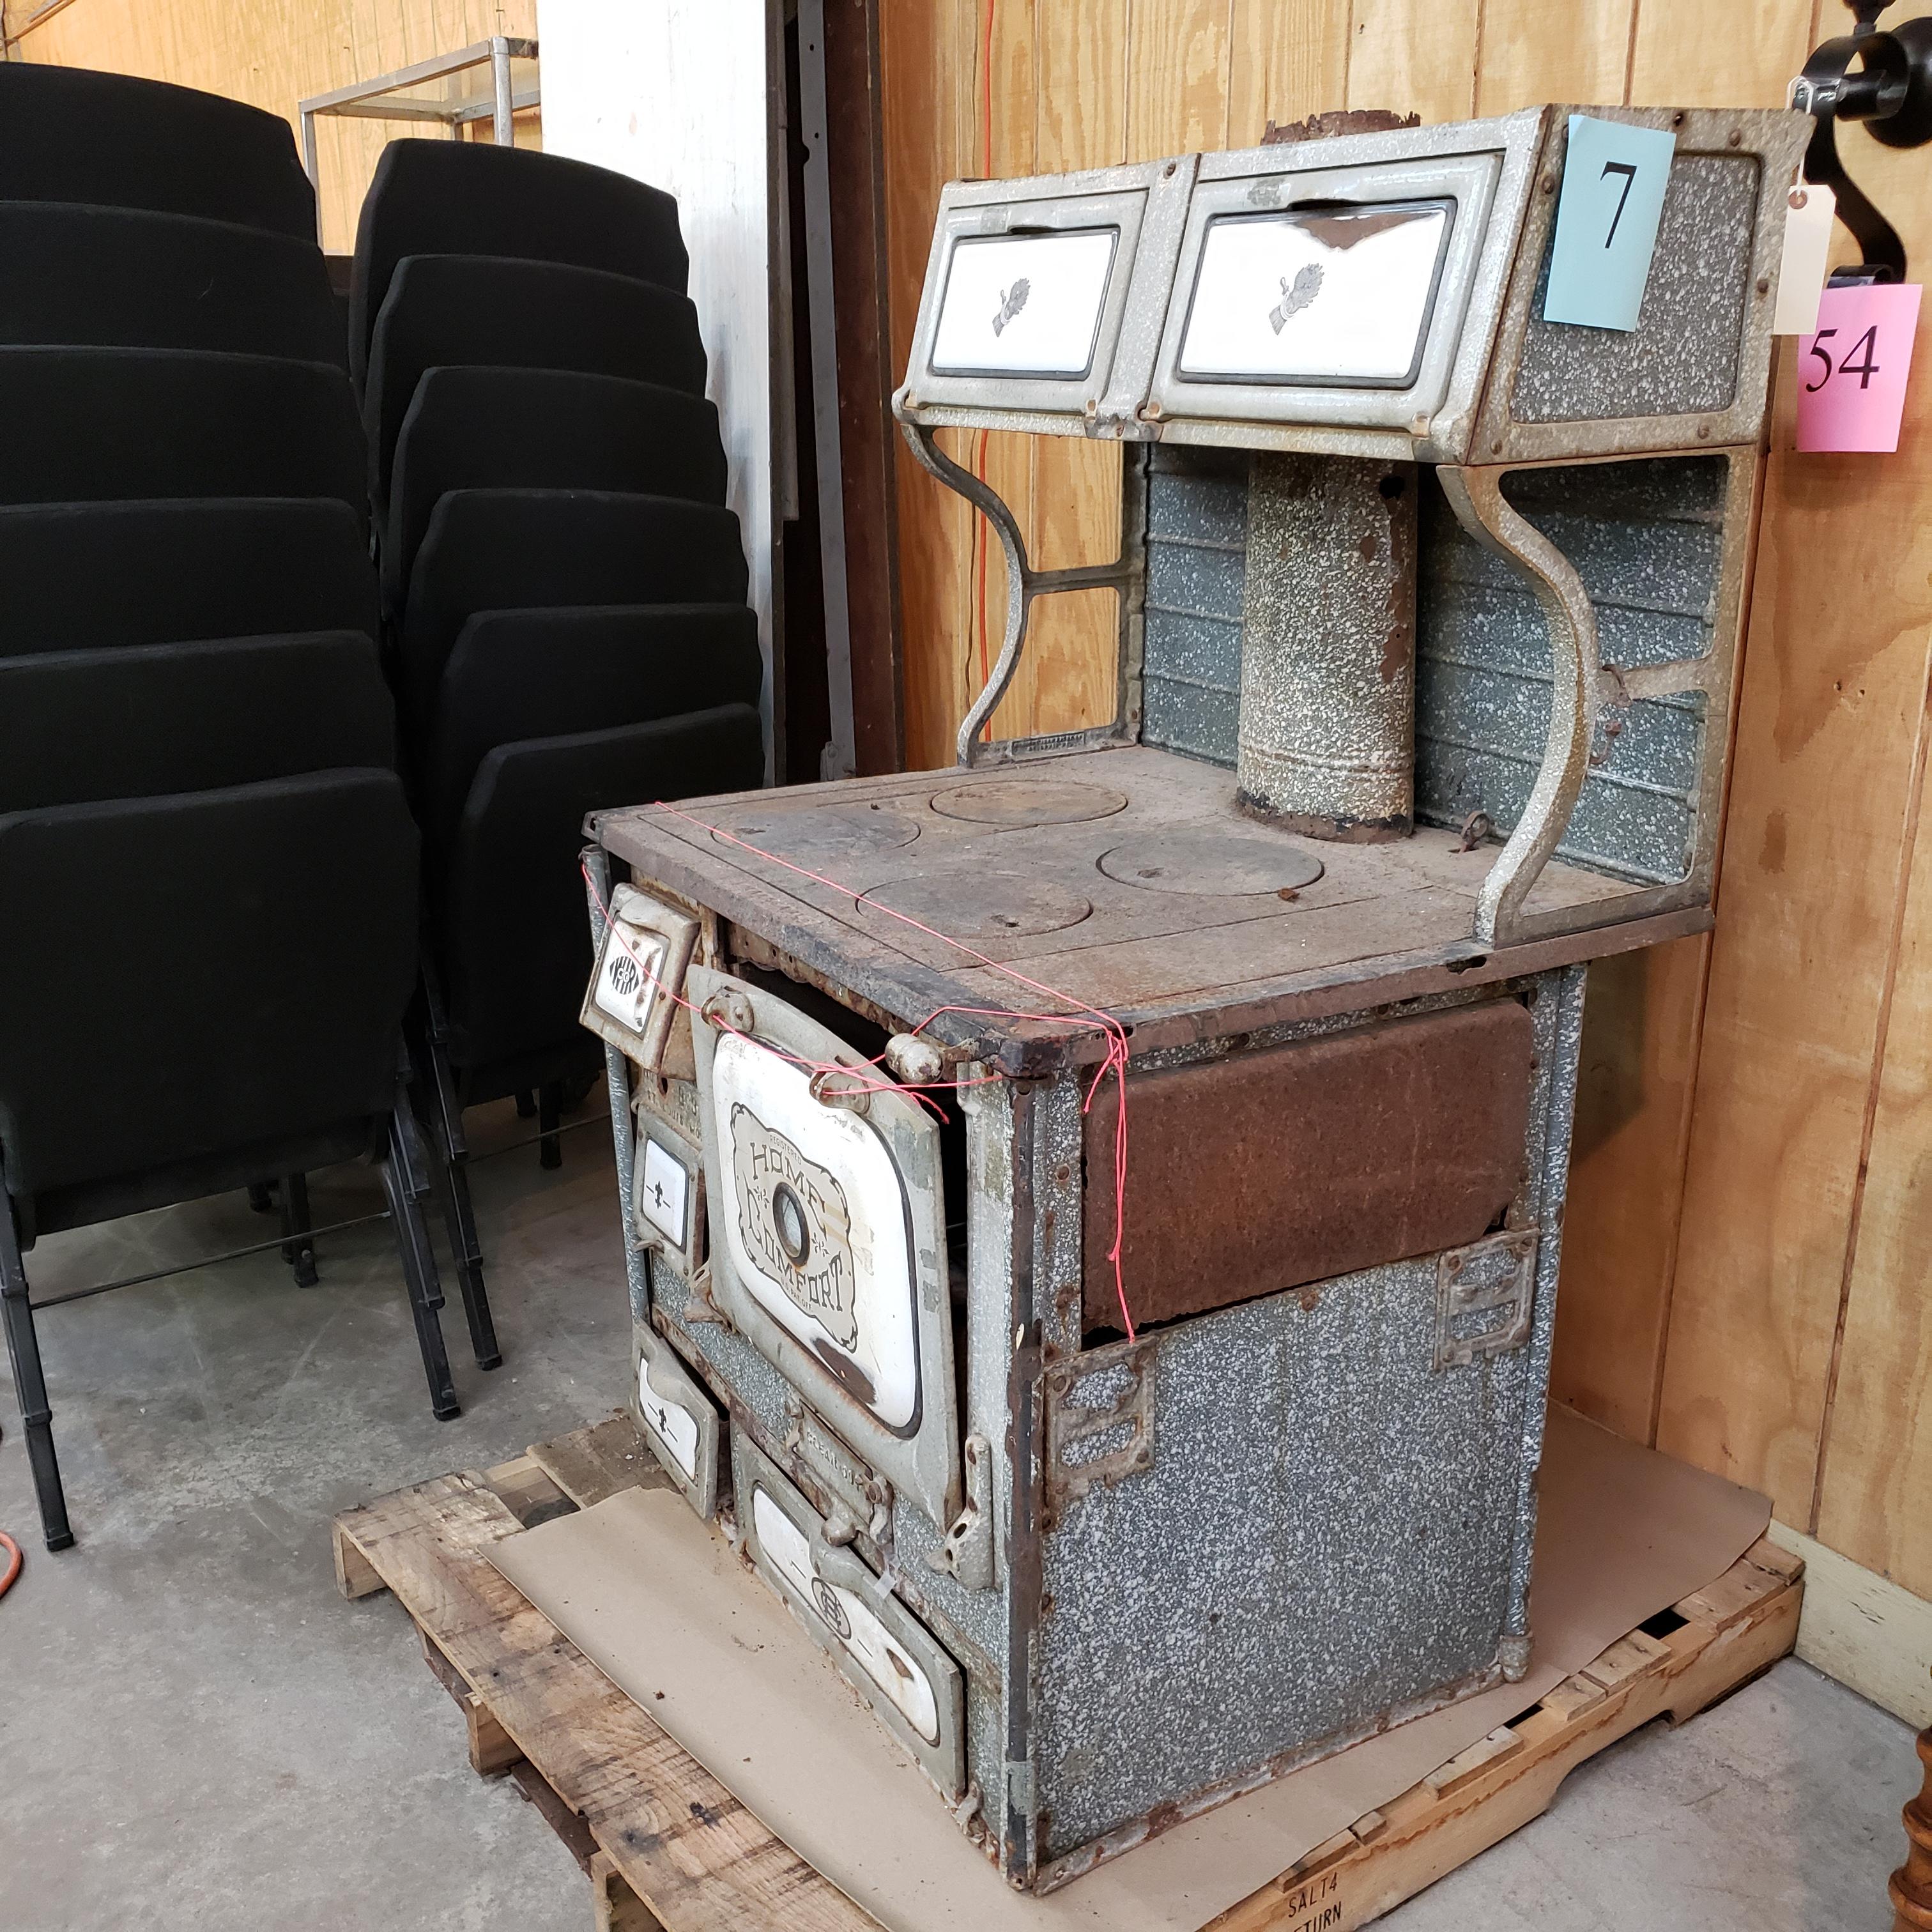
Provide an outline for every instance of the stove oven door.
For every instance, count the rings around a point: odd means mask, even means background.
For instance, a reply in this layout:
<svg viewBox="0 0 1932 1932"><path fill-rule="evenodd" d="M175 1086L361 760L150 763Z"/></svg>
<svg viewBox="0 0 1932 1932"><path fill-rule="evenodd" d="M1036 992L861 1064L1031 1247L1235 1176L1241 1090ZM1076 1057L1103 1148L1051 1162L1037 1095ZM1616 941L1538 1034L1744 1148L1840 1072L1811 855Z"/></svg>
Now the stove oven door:
<svg viewBox="0 0 1932 1932"><path fill-rule="evenodd" d="M846 1042L779 998L730 976L694 965L688 974L710 1224L710 1293L718 1306L852 1450L944 1532L962 1508L961 1468L938 1128L932 1115L903 1094L862 1090L879 1077Z"/></svg>

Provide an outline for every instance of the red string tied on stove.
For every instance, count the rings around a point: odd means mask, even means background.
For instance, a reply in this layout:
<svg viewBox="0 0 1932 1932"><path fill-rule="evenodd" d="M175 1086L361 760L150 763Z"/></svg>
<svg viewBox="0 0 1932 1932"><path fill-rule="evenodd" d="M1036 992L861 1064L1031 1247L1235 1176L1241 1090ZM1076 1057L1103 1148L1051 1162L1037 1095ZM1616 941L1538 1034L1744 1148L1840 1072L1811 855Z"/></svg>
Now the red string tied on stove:
<svg viewBox="0 0 1932 1932"><path fill-rule="evenodd" d="M1082 1100L1082 1114L1090 1112L1102 1084L1111 1072L1115 1084L1114 1232L1108 1254L1125 1334L1130 1342L1137 1336L1124 1288L1123 1261L1128 1137L1126 1079L1129 1045L1127 1030L1116 1017L1048 984L1039 981L908 914L869 900L868 909L885 915L964 955L981 967L1073 1010L1073 1012L1040 1013L1005 1008L948 1005L935 1009L910 1030L917 1035L945 1015L1055 1023L1083 1014L1101 1024L1106 1049ZM992 1083L998 1076L947 1082L913 1083L896 1080L879 1068L884 1054L855 1064L813 1061L755 1040L750 1043L812 1074L835 1074L857 1083L846 1090L898 1094L944 1118L943 1112L928 1097L932 1092ZM851 899L856 908L862 896L861 891L763 849L666 802L650 808L668 814L719 840ZM704 1018L695 1006L658 978L626 940L585 866L584 874L605 928L616 936L650 983L694 1017ZM723 1030L736 1032L719 1021L706 1019Z"/></svg>

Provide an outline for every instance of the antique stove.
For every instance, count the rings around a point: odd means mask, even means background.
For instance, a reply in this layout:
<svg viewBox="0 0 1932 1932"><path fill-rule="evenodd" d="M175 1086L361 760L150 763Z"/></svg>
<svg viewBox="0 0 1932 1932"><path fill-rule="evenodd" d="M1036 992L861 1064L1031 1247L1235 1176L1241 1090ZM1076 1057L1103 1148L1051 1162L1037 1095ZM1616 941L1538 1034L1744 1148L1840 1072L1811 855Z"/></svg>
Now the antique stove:
<svg viewBox="0 0 1932 1932"><path fill-rule="evenodd" d="M1494 118L945 190L898 416L918 458L998 529L1010 582L1004 652L959 735L959 768L598 814L588 860L602 949L584 1017L608 1041L635 1331L637 1420L692 1506L733 1536L1016 1886L1048 1889L1187 1815L1527 1666L1529 1570L1586 961L1708 927L1785 200L1809 124L1784 113L1589 110L1676 137L1640 326L1629 332L1546 322L1542 301L1570 131L1566 110ZM1126 444L1120 557L1100 567L1035 572L1007 506L937 447L943 427L1117 438ZM1118 712L1102 728L1024 742L982 741L1040 595L1106 587L1119 599Z"/></svg>

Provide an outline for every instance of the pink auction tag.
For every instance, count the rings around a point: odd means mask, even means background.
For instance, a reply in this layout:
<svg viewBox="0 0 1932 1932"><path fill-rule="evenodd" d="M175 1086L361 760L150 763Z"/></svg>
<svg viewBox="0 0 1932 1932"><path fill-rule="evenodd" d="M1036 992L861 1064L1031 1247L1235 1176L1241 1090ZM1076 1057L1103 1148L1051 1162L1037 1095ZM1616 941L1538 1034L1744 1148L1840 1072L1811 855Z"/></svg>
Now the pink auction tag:
<svg viewBox="0 0 1932 1932"><path fill-rule="evenodd" d="M1802 452L1896 451L1922 292L1919 285L1880 284L1825 290L1820 298L1817 331L1800 337L1796 448Z"/></svg>

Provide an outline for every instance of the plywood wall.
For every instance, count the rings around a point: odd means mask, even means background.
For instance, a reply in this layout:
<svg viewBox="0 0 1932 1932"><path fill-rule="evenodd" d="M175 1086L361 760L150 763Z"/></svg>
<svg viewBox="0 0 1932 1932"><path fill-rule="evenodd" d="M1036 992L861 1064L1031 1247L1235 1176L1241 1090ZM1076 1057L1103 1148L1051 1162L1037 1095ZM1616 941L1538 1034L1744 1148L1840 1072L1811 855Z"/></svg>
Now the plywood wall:
<svg viewBox="0 0 1932 1932"><path fill-rule="evenodd" d="M1790 358L1780 370L1716 934L1594 968L1558 1325L1558 1393L1618 1430L1770 1492L1782 1520L1932 1596L1932 854L1918 841L1932 668L1932 352L1924 343L1899 457L1800 457L1792 452ZM1267 124L1339 106L1384 106L1440 122L1540 102L1776 106L1816 40L1841 23L1835 0L938 0L885 12L885 54L893 325L903 367L940 186L949 176L1043 170L1256 142ZM942 764L1001 618L1003 583L962 504L908 464L901 478L908 716L915 762ZM1009 494L1051 562L1100 560L1116 544L1118 469L1109 448L993 438L955 446ZM994 720L998 736L1101 722L1111 704L1112 612L1096 598L1084 611L1041 608L1028 670ZM1922 154L1892 154L1854 130L1840 138L1922 268L1932 260L1932 174Z"/></svg>
<svg viewBox="0 0 1932 1932"><path fill-rule="evenodd" d="M475 44L494 34L536 36L536 0L253 0L244 8L222 0L75 0L34 22L44 0L1 0L13 59L104 69L170 81L241 99L296 122L298 100ZM352 250L356 220L378 155L388 138L423 133L422 124L324 118L317 125L322 246L333 254ZM541 145L539 116L518 116L518 144Z"/></svg>

